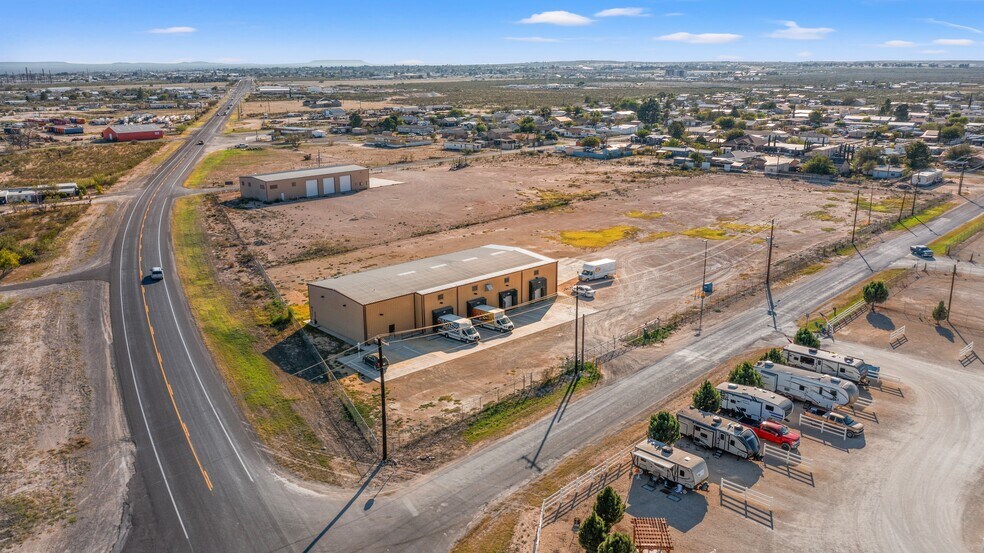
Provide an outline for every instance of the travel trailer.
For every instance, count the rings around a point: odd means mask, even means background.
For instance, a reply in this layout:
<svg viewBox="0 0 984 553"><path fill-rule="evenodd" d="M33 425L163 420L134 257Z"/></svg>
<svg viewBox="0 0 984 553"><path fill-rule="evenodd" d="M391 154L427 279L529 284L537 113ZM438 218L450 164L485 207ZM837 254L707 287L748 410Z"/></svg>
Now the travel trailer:
<svg viewBox="0 0 984 553"><path fill-rule="evenodd" d="M688 489L707 489L708 468L704 459L692 453L678 449L654 440L647 439L636 445L632 454L632 464L643 472L657 479L682 486Z"/></svg>
<svg viewBox="0 0 984 553"><path fill-rule="evenodd" d="M451 314L440 316L438 320L440 324L437 330L442 335L449 338L465 342L479 342L481 337L470 321L471 320Z"/></svg>
<svg viewBox="0 0 984 553"><path fill-rule="evenodd" d="M853 383L838 377L808 371L774 363L770 361L760 361L753 367L762 376L763 388L803 402L808 406L817 405L829 409L840 406L849 406L859 397L858 387Z"/></svg>
<svg viewBox="0 0 984 553"><path fill-rule="evenodd" d="M501 332L511 332L514 328L514 324L506 315L504 310L500 308L496 308L486 305L478 305L471 308L470 315L475 323L482 327Z"/></svg>
<svg viewBox="0 0 984 553"><path fill-rule="evenodd" d="M746 418L756 421L769 420L769 419L781 421L787 419L792 412L793 408L792 401L769 391L754 387L725 382L716 387L721 395L721 408L723 412L730 413L737 417Z"/></svg>
<svg viewBox="0 0 984 553"><path fill-rule="evenodd" d="M749 459L762 455L762 446L754 431L733 420L717 415L698 410L694 406L687 409L679 411L676 416L679 422L681 435L691 438L694 443L733 454L740 458Z"/></svg>
<svg viewBox="0 0 984 553"><path fill-rule="evenodd" d="M828 351L795 344L790 344L784 347L783 356L787 365L797 368L838 377L861 384L867 383L869 373L879 373L879 368L866 364L862 359L842 355Z"/></svg>

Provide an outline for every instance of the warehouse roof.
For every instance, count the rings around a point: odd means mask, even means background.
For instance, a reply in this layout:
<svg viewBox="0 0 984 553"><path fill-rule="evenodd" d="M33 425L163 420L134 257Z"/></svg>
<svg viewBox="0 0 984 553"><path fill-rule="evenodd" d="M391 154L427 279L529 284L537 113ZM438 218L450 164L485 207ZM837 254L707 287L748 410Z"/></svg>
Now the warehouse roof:
<svg viewBox="0 0 984 553"><path fill-rule="evenodd" d="M114 132L119 133L142 132L157 131L163 130L160 127L154 124L122 124L118 125L110 125L110 129Z"/></svg>
<svg viewBox="0 0 984 553"><path fill-rule="evenodd" d="M334 290L357 302L365 305L413 293L426 294L542 265L556 260L516 247L493 245L480 247L319 281L310 285Z"/></svg>
<svg viewBox="0 0 984 553"><path fill-rule="evenodd" d="M339 165L333 166L270 173L249 175L250 177L255 178L264 182L277 181L289 179L297 179L352 172L354 171L367 170L366 167L355 165Z"/></svg>

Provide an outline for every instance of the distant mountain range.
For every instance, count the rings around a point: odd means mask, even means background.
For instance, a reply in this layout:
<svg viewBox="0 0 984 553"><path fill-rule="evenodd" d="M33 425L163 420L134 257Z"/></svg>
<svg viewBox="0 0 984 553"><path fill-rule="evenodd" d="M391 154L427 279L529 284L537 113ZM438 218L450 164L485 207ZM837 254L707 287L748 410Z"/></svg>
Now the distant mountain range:
<svg viewBox="0 0 984 553"><path fill-rule="evenodd" d="M76 73L87 70L91 72L120 72L144 70L149 71L178 71L246 68L283 67L354 67L371 65L361 60L315 60L311 62L270 64L205 62L205 61L166 63L138 62L94 63L79 63L56 61L28 62L0 62L0 73L22 73L26 70L37 73L42 70L55 73L64 72Z"/></svg>

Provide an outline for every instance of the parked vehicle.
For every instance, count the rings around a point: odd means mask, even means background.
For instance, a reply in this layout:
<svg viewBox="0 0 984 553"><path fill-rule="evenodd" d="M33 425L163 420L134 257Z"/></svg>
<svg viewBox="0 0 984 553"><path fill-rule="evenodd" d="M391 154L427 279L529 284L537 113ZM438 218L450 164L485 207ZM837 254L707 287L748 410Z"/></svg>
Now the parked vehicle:
<svg viewBox="0 0 984 553"><path fill-rule="evenodd" d="M828 423L838 427L846 428L846 436L850 438L863 434L864 428L863 424L854 420L853 418L846 414L828 410L820 407L812 407L807 410L807 413L819 418L825 419Z"/></svg>
<svg viewBox="0 0 984 553"><path fill-rule="evenodd" d="M465 342L479 342L481 338L479 334L469 319L450 314L440 316L438 320L440 324L438 331L443 336L453 339Z"/></svg>
<svg viewBox="0 0 984 553"><path fill-rule="evenodd" d="M693 407L677 412L676 417L679 421L681 435L690 437L694 443L733 454L740 458L748 459L761 456L762 452L761 443L753 431L736 421L717 415L699 410Z"/></svg>
<svg viewBox="0 0 984 553"><path fill-rule="evenodd" d="M164 274L162 267L156 266L151 268L150 273L150 278L154 280L163 280Z"/></svg>
<svg viewBox="0 0 984 553"><path fill-rule="evenodd" d="M716 387L721 395L721 411L739 417L746 417L755 421L769 420L769 419L782 421L788 418L793 409L792 401L769 391L754 387L725 382Z"/></svg>
<svg viewBox="0 0 984 553"><path fill-rule="evenodd" d="M708 468L704 459L692 453L677 449L657 441L648 439L636 444L632 454L632 462L634 466L657 480L680 485L688 489L707 489Z"/></svg>
<svg viewBox="0 0 984 553"><path fill-rule="evenodd" d="M376 353L370 353L363 356L362 359L363 363L373 368L378 369L380 368L379 357ZM389 361L384 355L382 358L381 368L387 368L389 365Z"/></svg>
<svg viewBox="0 0 984 553"><path fill-rule="evenodd" d="M918 257L926 258L930 258L934 257L934 253L931 249L924 245L915 245L910 247L910 252Z"/></svg>
<svg viewBox="0 0 984 553"><path fill-rule="evenodd" d="M595 296L595 290L587 285L579 284L572 287L571 291L573 295L583 297L589 299L593 299Z"/></svg>
<svg viewBox="0 0 984 553"><path fill-rule="evenodd" d="M783 349L783 357L787 365L797 368L838 377L863 385L867 384L869 372L878 373L879 368L867 364L861 359L855 357L843 356L833 352L790 343Z"/></svg>
<svg viewBox="0 0 984 553"><path fill-rule="evenodd" d="M496 308L486 305L473 306L470 315L475 323L482 327L487 328L501 332L511 332L514 328L514 324L506 315L504 310L500 308Z"/></svg>
<svg viewBox="0 0 984 553"><path fill-rule="evenodd" d="M614 278L616 271L616 261L608 258L590 262L585 262L578 277L580 281L589 281L607 278Z"/></svg>
<svg viewBox="0 0 984 553"><path fill-rule="evenodd" d="M839 406L852 405L859 395L858 387L853 383L838 377L808 371L774 363L770 361L758 361L754 367L757 372L762 376L763 388L803 402L806 406L817 405L830 409Z"/></svg>
<svg viewBox="0 0 984 553"><path fill-rule="evenodd" d="M774 421L766 420L768 421L762 421L751 427L756 436L762 440L772 442L779 445L784 450L797 450L800 444L801 436L797 431L791 429L787 426Z"/></svg>

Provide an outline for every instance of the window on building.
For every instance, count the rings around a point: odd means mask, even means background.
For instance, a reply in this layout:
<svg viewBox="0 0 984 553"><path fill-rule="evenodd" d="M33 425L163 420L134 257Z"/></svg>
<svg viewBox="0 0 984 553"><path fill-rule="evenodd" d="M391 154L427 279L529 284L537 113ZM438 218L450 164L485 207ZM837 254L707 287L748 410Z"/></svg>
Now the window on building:
<svg viewBox="0 0 984 553"><path fill-rule="evenodd" d="M278 187L278 185L272 184L271 183L270 188L271 190L279 188Z"/></svg>
<svg viewBox="0 0 984 553"><path fill-rule="evenodd" d="M510 277L505 277L504 279L504 283L508 284L510 281Z"/></svg>
<svg viewBox="0 0 984 553"><path fill-rule="evenodd" d="M444 294L439 294L437 297L438 300L444 300Z"/></svg>
<svg viewBox="0 0 984 553"><path fill-rule="evenodd" d="M472 287L472 291L475 292L477 292L478 288L478 285L473 285Z"/></svg>
<svg viewBox="0 0 984 553"><path fill-rule="evenodd" d="M394 324L390 324L388 328L388 332L391 334L396 332L396 325Z"/></svg>
<svg viewBox="0 0 984 553"><path fill-rule="evenodd" d="M533 272L534 275L539 275L539 270L534 270L534 274Z"/></svg>

